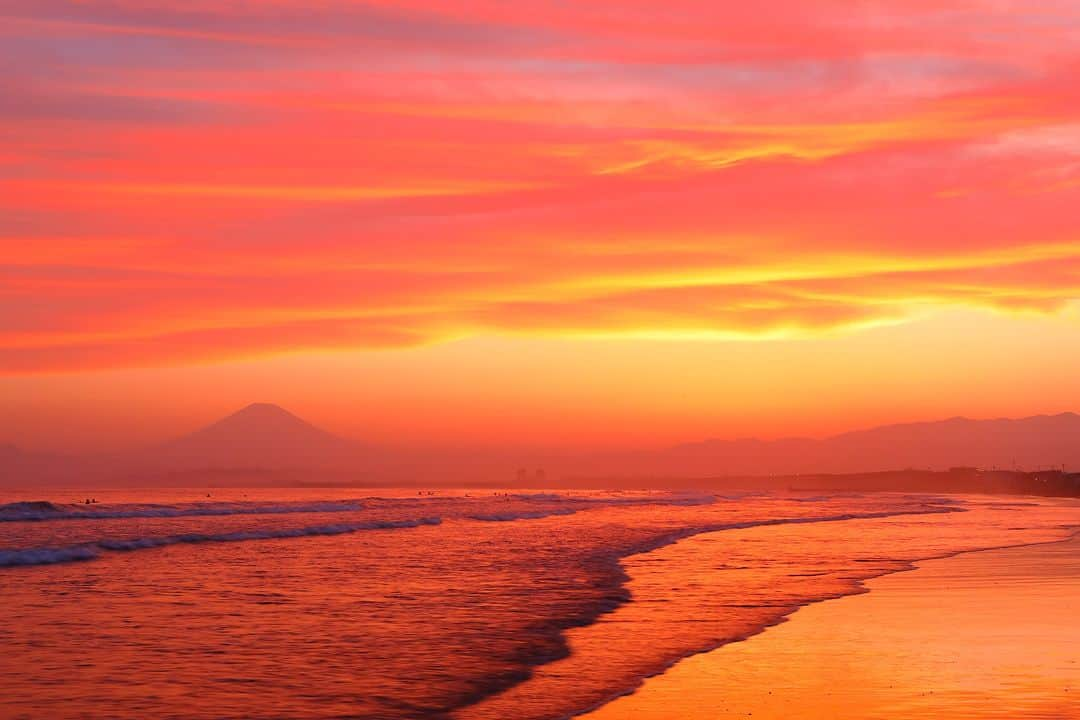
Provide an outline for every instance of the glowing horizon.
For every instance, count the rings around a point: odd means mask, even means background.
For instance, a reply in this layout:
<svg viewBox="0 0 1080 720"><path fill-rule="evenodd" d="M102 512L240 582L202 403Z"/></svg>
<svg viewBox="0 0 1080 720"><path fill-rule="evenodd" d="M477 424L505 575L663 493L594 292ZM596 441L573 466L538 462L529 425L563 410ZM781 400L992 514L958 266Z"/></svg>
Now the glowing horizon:
<svg viewBox="0 0 1080 720"><path fill-rule="evenodd" d="M13 411L0 424L0 441L55 448L57 426L73 447L119 446L189 428L252 400L269 399L342 434L385 440L409 433L425 442L634 445L735 435L822 434L874 424L951 416L1015 416L1080 408L1080 383L1070 369L1080 351L1080 7L1070 2L926 0L915 3L780 2L767 13L721 3L436 3L428 0L232 3L167 0L13 0L0 7L0 74L8 86L0 106L0 389Z"/></svg>

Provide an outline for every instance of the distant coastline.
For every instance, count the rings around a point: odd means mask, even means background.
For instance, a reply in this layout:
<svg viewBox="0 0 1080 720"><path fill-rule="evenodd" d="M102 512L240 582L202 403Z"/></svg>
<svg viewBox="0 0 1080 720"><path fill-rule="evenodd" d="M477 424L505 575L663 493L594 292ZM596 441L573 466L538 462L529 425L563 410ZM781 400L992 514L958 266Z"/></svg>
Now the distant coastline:
<svg viewBox="0 0 1080 720"><path fill-rule="evenodd" d="M977 420L962 418L884 426L818 439L810 438L710 440L651 450L616 450L378 446L334 435L274 404L255 403L192 433L154 446L112 455L71 455L28 452L11 445L0 445L0 486L227 487L305 487L646 488L767 489L771 491L876 491L998 493L1072 497L1080 495L1080 466L1080 415L1069 413L1013 419Z"/></svg>

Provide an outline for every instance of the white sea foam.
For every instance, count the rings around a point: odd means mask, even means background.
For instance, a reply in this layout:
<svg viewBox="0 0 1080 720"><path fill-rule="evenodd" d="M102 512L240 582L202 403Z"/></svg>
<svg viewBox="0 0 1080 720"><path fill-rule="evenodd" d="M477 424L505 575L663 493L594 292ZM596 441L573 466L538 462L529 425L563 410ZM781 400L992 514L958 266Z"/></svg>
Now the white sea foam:
<svg viewBox="0 0 1080 720"><path fill-rule="evenodd" d="M91 560L99 556L100 551L93 546L80 545L76 546L56 548L33 548L6 550L0 550L0 567L53 564L78 561Z"/></svg>
<svg viewBox="0 0 1080 720"><path fill-rule="evenodd" d="M307 513L352 512L363 510L365 506L357 501L332 501L308 503L200 503L180 505L121 505L97 507L92 505L58 504L45 501L29 501L0 505L0 522L68 520L100 520L134 518L170 518L177 517Z"/></svg>
<svg viewBox="0 0 1080 720"><path fill-rule="evenodd" d="M208 543L297 538L301 537L342 535L367 530L389 530L441 524L442 519L438 517L424 517L408 520L334 524L293 528L267 528L215 534L189 533L176 535L143 537L127 539L103 539L95 542L59 548L35 548L0 550L0 567L51 564L95 559L107 550L125 552L186 543Z"/></svg>

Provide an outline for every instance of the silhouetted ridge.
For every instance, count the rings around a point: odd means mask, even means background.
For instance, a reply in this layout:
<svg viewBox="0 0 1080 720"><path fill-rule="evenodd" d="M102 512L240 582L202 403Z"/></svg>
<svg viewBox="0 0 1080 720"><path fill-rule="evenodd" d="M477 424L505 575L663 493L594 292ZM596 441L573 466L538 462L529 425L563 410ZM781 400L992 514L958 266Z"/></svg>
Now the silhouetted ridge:
<svg viewBox="0 0 1080 720"><path fill-rule="evenodd" d="M359 446L316 427L278 405L267 403L254 403L206 427L164 445L161 449L161 458L174 467L257 467L261 468L337 466L355 457L360 451Z"/></svg>
<svg viewBox="0 0 1080 720"><path fill-rule="evenodd" d="M911 468L944 470L956 466L1007 469L1080 468L1080 414L1065 412L1054 415L1039 415L1016 419L1005 418L978 420L958 416L939 421L895 424L848 432L821 439L804 438L712 440L680 445L658 453L653 461L657 467L697 473L756 475L825 472L861 472Z"/></svg>
<svg viewBox="0 0 1080 720"><path fill-rule="evenodd" d="M277 405L266 403L254 403L195 433L192 435L239 434L258 433L263 440L270 440L277 435L283 435L287 437L300 436L323 438L334 437Z"/></svg>
<svg viewBox="0 0 1080 720"><path fill-rule="evenodd" d="M364 484L441 485L456 483L512 484L514 469L543 463L557 482L611 487L634 479L635 486L671 487L676 478L769 477L803 474L863 473L894 470L943 471L953 468L977 468L990 471L1052 471L1072 473L1080 469L1080 414L1071 412L1014 419L1004 418L981 420L957 416L939 421L895 424L847 432L821 439L807 438L708 440L657 450L602 452L552 451L539 458L534 451L511 448L490 450L378 447L335 436L274 403L252 403L188 435L136 453L114 456L69 456L28 452L0 443L0 483L14 487L51 482L75 485L105 481L191 486L211 477L219 484L316 483L332 475L306 471L333 471L333 482Z"/></svg>

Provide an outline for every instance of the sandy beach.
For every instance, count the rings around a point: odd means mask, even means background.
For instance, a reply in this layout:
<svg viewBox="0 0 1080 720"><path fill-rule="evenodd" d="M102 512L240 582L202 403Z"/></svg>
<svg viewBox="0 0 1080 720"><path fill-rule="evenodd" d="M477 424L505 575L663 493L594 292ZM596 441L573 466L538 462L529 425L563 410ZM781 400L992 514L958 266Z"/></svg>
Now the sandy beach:
<svg viewBox="0 0 1080 720"><path fill-rule="evenodd" d="M597 714L611 718L782 717L987 717L1068 717L1080 643L1074 620L1080 589L1080 547L1069 538L1077 517L1074 501L907 495L788 496L763 494L724 500L666 493L401 495L350 497L313 490L268 490L230 493L139 491L94 493L102 503L0 498L0 572L5 622L0 631L0 677L19 692L0 693L0 718L82 719L93 706L95 718L196 720L357 717L391 719L534 720L573 717L633 690ZM952 558L910 569L925 558Z"/></svg>
<svg viewBox="0 0 1080 720"><path fill-rule="evenodd" d="M747 640L683 660L664 674L649 679L637 691L584 716L592 720L657 720L707 718L821 718L874 719L928 717L939 718L1080 718L1080 624L1075 621L1080 602L1080 538L1064 542L977 552L918 563L916 569L869 580L866 593L804 607L781 624Z"/></svg>

